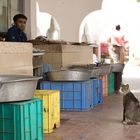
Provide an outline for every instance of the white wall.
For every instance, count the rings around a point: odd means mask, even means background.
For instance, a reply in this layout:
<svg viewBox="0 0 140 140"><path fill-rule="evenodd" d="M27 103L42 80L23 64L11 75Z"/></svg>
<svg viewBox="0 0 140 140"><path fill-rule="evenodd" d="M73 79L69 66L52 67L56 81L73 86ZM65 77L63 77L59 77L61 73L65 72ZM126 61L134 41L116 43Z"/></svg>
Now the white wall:
<svg viewBox="0 0 140 140"><path fill-rule="evenodd" d="M36 13L36 11L35 6L37 1L38 3L40 12L47 13L51 14L58 22L60 26L61 30L61 39L67 40L70 41L79 41L79 31L80 25L85 16L89 14L91 12L95 10L97 10L101 8L102 0L29 0L25 0L25 9L28 11L30 11L30 15L28 12L26 12L28 17L29 15L31 19L31 21L30 19L31 25L28 30L28 33L31 38L34 38L37 34L37 26L35 21L37 20L35 15ZM42 22L44 22L44 19L42 19ZM28 10L30 8L32 9L33 10ZM29 7L29 4L27 3L30 3L30 7ZM30 31L31 30L33 31Z"/></svg>

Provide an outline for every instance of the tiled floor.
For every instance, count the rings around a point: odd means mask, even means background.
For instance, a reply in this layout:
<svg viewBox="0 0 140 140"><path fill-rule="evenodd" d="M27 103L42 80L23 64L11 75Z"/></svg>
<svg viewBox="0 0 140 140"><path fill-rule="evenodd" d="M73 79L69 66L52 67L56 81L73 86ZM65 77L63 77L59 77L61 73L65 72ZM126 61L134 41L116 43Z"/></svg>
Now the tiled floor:
<svg viewBox="0 0 140 140"><path fill-rule="evenodd" d="M112 95L114 96L107 97L105 98L104 103L102 106L97 107L94 109L88 112L65 112L61 113L61 117L62 119L60 128L55 130L52 134L46 136L45 140L140 140L140 125L132 126L127 126L122 125L121 121L122 119L122 96L120 95Z"/></svg>

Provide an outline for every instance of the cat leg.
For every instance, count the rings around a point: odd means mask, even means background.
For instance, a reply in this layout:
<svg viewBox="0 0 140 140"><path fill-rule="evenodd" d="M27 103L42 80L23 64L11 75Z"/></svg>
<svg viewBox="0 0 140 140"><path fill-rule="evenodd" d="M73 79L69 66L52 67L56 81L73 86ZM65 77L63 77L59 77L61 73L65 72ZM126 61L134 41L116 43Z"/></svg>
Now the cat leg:
<svg viewBox="0 0 140 140"><path fill-rule="evenodd" d="M125 125L136 125L139 124L135 121L131 120L127 118L126 117L125 121L121 122Z"/></svg>
<svg viewBox="0 0 140 140"><path fill-rule="evenodd" d="M133 120L127 119L126 123L127 121L127 125L137 125L137 122Z"/></svg>
<svg viewBox="0 0 140 140"><path fill-rule="evenodd" d="M127 123L125 120L125 109L123 109L123 118L122 122L125 126Z"/></svg>
<svg viewBox="0 0 140 140"><path fill-rule="evenodd" d="M123 126L124 125L127 125L127 122L126 121L122 121Z"/></svg>
<svg viewBox="0 0 140 140"><path fill-rule="evenodd" d="M127 122L127 125L137 125L138 123L134 121L131 121Z"/></svg>
<svg viewBox="0 0 140 140"><path fill-rule="evenodd" d="M123 125L127 125L128 121L129 120L125 117L125 113L123 116L124 117L122 123Z"/></svg>
<svg viewBox="0 0 140 140"><path fill-rule="evenodd" d="M125 109L123 109L123 121L125 121Z"/></svg>

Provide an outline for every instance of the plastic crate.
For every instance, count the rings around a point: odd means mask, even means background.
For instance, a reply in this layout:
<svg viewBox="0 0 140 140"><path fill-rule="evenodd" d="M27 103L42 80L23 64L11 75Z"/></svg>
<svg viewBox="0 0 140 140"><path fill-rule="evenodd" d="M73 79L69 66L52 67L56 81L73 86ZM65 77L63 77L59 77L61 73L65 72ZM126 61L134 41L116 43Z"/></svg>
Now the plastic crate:
<svg viewBox="0 0 140 140"><path fill-rule="evenodd" d="M113 81L111 80L115 81L115 75L116 74L112 73L108 75L108 81Z"/></svg>
<svg viewBox="0 0 140 140"><path fill-rule="evenodd" d="M100 79L98 79L98 95L97 93L98 97L97 95L98 99L98 104L102 104L103 102L103 92L102 85L103 87L102 80Z"/></svg>
<svg viewBox="0 0 140 140"><path fill-rule="evenodd" d="M92 85L92 80L88 80L90 81L76 82L52 82L44 81L40 83L40 88L43 90L60 90L60 106L61 110L68 111L87 111L91 108L92 108L92 91L93 86Z"/></svg>
<svg viewBox="0 0 140 140"><path fill-rule="evenodd" d="M96 106L103 103L103 99L102 86L102 80L100 79L93 79L93 107L97 107Z"/></svg>
<svg viewBox="0 0 140 140"><path fill-rule="evenodd" d="M99 78L102 79L102 90L104 98L106 96L108 96L108 76L106 75L102 76Z"/></svg>
<svg viewBox="0 0 140 140"><path fill-rule="evenodd" d="M109 96L114 94L115 90L114 89L114 85L109 85L108 90L108 94Z"/></svg>
<svg viewBox="0 0 140 140"><path fill-rule="evenodd" d="M44 140L43 133L43 119L42 104L42 100L38 99L31 99L33 100L22 102L10 103L6 103L0 104L0 140Z"/></svg>
<svg viewBox="0 0 140 140"><path fill-rule="evenodd" d="M115 89L115 75L116 74L112 73L108 76L108 95L112 95L114 93Z"/></svg>
<svg viewBox="0 0 140 140"><path fill-rule="evenodd" d="M44 119L44 133L51 133L53 131L54 127L59 128L60 126L60 91L48 90L36 90L35 97L38 98L42 99L43 101L43 105L44 115L43 113Z"/></svg>
<svg viewBox="0 0 140 140"><path fill-rule="evenodd" d="M107 97L108 95L108 87L104 88L103 89L103 97Z"/></svg>

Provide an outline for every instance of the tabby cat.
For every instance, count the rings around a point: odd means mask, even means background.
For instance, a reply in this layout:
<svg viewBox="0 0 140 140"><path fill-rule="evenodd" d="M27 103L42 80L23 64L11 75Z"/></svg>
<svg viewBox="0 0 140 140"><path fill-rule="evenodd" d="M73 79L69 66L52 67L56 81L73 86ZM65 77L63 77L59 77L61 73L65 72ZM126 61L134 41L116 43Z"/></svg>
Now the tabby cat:
<svg viewBox="0 0 140 140"><path fill-rule="evenodd" d="M120 92L121 93L123 94L123 122L122 120L123 124L134 125L138 124L139 121L140 123L140 104L138 100L130 90L128 83L127 85L121 85Z"/></svg>

